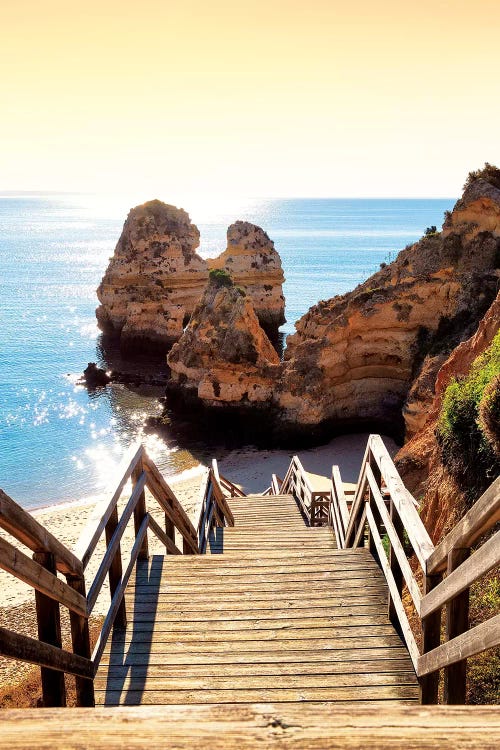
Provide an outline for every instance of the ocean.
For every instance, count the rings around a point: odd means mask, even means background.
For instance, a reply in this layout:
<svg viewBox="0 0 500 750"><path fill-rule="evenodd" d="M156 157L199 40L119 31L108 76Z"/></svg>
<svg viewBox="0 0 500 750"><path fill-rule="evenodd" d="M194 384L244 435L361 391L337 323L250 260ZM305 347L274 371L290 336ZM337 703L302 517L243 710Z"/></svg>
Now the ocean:
<svg viewBox="0 0 500 750"><path fill-rule="evenodd" d="M167 476L188 471L210 455L171 440L166 444L159 436L143 433L144 419L161 413L160 391L113 385L92 394L75 382L90 360L103 364L98 330L95 322L96 290L121 231L128 210L135 202L92 195L0 194L0 275L1 283L0 370L0 486L21 505L30 508L94 496L106 489L112 471L131 442L140 437ZM295 321L315 302L349 291L379 268L380 262L390 262L401 248L419 238L429 225L441 226L444 211L453 208L454 199L289 199L249 200L218 206L212 198L211 205L201 202L184 206L201 231L201 256L212 257L224 250L227 225L240 218L263 226L281 255L285 275L286 317L283 333L293 333Z"/></svg>

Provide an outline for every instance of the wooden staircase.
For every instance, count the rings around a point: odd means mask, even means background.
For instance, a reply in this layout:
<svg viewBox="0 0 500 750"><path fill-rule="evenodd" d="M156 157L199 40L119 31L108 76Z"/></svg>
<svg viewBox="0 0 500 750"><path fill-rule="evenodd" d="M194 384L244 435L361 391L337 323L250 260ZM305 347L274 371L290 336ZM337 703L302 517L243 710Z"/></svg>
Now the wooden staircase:
<svg viewBox="0 0 500 750"><path fill-rule="evenodd" d="M418 683L408 653L387 616L387 588L383 575L367 549L338 551L330 528L307 528L292 495L237 498L229 500L235 526L212 529L206 556L155 556L139 563L126 592L128 629L115 631L104 652L95 681L96 702L103 705L244 703L365 702L412 702L418 700Z"/></svg>
<svg viewBox="0 0 500 750"><path fill-rule="evenodd" d="M204 745L214 748L288 748L391 747L434 748L499 748L500 718L496 707L419 705L437 703L440 676L444 677L443 703L464 703L467 659L500 644L500 612L471 628L468 619L469 588L500 564L500 478L496 479L446 536L435 547L420 520L415 501L402 482L379 435L369 438L356 487L344 485L338 467L333 465L329 490L294 457L283 480L274 475L264 495L248 497L218 471L216 460L206 475L197 527L193 525L169 485L140 445L125 458L108 498L97 506L74 551L69 550L0 489L0 526L11 540L0 534L0 566L35 590L38 639L0 626L0 655L40 666L44 710L4 710L0 747L77 748L185 748ZM107 578L109 582L109 608L92 651L88 622ZM75 677L77 709L66 708L65 674ZM61 642L60 605L70 612L71 644ZM150 535L160 540L166 554L150 555ZM131 548L123 544L125 532L133 532ZM446 612L447 629L441 629L441 614Z"/></svg>

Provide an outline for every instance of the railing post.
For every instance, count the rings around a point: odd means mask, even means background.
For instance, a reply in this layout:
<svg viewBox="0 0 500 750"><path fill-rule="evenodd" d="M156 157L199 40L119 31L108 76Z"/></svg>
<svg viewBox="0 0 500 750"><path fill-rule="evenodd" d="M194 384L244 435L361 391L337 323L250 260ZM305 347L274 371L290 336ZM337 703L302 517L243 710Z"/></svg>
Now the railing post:
<svg viewBox="0 0 500 750"><path fill-rule="evenodd" d="M400 596L402 595L403 583L403 575L398 561L391 543L390 547L389 560L390 568L396 584L397 590ZM391 498L390 505L390 517L399 541L403 541L403 524ZM389 593L388 613L389 619L400 635L402 635L398 618L392 597Z"/></svg>
<svg viewBox="0 0 500 750"><path fill-rule="evenodd" d="M440 645L441 621L441 610L438 609L426 618L422 620L422 654L427 653ZM439 671L438 670L419 679L420 685L420 702L423 704L438 704ZM428 593L438 585L442 579L442 574L424 576L424 595Z"/></svg>
<svg viewBox="0 0 500 750"><path fill-rule="evenodd" d="M88 617L84 617L75 613L70 611L70 618L72 641L73 652L87 659L91 660L91 649ZM95 707L94 685L92 680L75 676L76 696L76 703L78 707ZM67 584L84 597L86 597L86 590L84 576L75 576L67 575Z"/></svg>
<svg viewBox="0 0 500 750"><path fill-rule="evenodd" d="M381 471L371 452L369 452L368 462L367 462L371 469L377 486L379 489L381 486ZM376 560L377 556L376 546L371 532L368 525L368 541L369 551ZM374 518L378 521L379 517L380 517L375 503L371 507ZM372 496L372 490L368 487L368 502L371 502ZM377 522L377 527L380 525Z"/></svg>
<svg viewBox="0 0 500 750"><path fill-rule="evenodd" d="M62 648L60 613L59 603L35 589L35 595L38 635L40 641ZM43 700L44 707L64 707L66 703L65 679L63 672L45 667L41 667L41 676ZM47 552L35 552L32 557L36 562L55 575L57 574L54 555Z"/></svg>
<svg viewBox="0 0 500 750"><path fill-rule="evenodd" d="M145 490L143 489L138 499L134 512L134 528L136 537L146 514L146 509ZM142 452L131 475L132 488L136 487L137 482L144 470L142 456ZM139 560L147 560L149 555L147 532L146 532L138 557Z"/></svg>
<svg viewBox="0 0 500 750"><path fill-rule="evenodd" d="M444 704L466 704L466 682L467 660L464 659L445 668L444 681ZM446 639L450 640L468 630L469 620L469 588L447 603L446 630ZM450 551L448 555L447 568L448 576L469 557L470 548L457 548Z"/></svg>
<svg viewBox="0 0 500 750"><path fill-rule="evenodd" d="M110 567L108 575L109 579L111 599L121 582L122 574L121 545L118 545L117 550ZM118 524L118 513L116 505L105 527L105 532L106 544L109 545L114 532ZM125 603L125 595L119 606L114 623L114 627L125 628L127 624L126 608Z"/></svg>

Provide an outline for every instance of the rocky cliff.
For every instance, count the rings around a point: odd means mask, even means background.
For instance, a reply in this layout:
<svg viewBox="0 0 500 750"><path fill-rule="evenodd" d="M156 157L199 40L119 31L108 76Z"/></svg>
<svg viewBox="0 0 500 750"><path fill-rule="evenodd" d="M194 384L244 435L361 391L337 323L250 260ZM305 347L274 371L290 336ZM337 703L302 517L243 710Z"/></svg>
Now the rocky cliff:
<svg viewBox="0 0 500 750"><path fill-rule="evenodd" d="M167 359L172 375L170 393L177 391L181 393L184 400L198 401L208 407L233 405L242 406L269 403L279 367L279 357L261 326L254 310L251 298L244 290L235 286L227 273L220 271L211 271L211 279L202 298L196 307L188 325L181 338L172 348Z"/></svg>
<svg viewBox="0 0 500 750"><path fill-rule="evenodd" d="M435 541L440 539L444 532L462 513L468 502L468 497L475 500L500 471L500 448L498 441L500 434L500 421L493 411L492 428L488 427L485 407L488 399L493 406L493 396L500 402L500 356L496 354L497 362L490 366L481 378L481 394L475 393L473 398L479 402L469 410L462 405L452 408L457 434L465 436L467 445L458 447L460 466L453 455L455 451L446 444L441 436L440 422L445 418L444 402L448 387L455 381L465 383L475 363L481 366L481 357L491 348L500 328L500 292L471 337L454 348L439 369L431 391L424 424L411 438L397 454L396 464L407 486L421 502L423 521ZM475 431L481 444L477 445L474 436Z"/></svg>
<svg viewBox="0 0 500 750"><path fill-rule="evenodd" d="M228 247L220 257L207 262L196 253L199 242L199 232L185 211L155 200L131 209L114 253L97 292L100 305L96 311L99 327L106 333L119 339L121 349L125 351L158 349L165 352L182 335L183 329L206 287L209 268L225 269L239 286L245 289L252 300L259 320L273 339L277 339L278 328L284 321L283 274L280 257L266 233L255 225L239 221L229 227L227 234Z"/></svg>
<svg viewBox="0 0 500 750"><path fill-rule="evenodd" d="M237 221L227 229L227 249L217 258L206 261L210 269L222 269L229 273L235 284L245 289L252 302L256 314L262 326L272 338L276 338L279 326L285 322L285 302L282 289L284 278L280 257L268 235L259 227L248 222Z"/></svg>
<svg viewBox="0 0 500 750"><path fill-rule="evenodd" d="M297 333L288 338L283 373L275 393L282 423L289 428L301 425L313 429L319 425L380 424L393 431L403 431L402 409L410 432L418 429L424 420L437 371L451 349L474 331L496 293L499 280L500 235L498 221L500 210L500 189L486 180L480 178L467 187L462 198L447 217L442 232L429 231L420 241L400 252L396 260L376 273L352 292L317 304L296 324Z"/></svg>
<svg viewBox="0 0 500 750"><path fill-rule="evenodd" d="M155 200L134 208L130 211L114 253L97 292L100 305L96 311L99 326L104 332L119 337L122 349L166 348L179 338L190 315L202 294L208 279L207 263L195 252L199 242L199 232L185 211Z"/></svg>

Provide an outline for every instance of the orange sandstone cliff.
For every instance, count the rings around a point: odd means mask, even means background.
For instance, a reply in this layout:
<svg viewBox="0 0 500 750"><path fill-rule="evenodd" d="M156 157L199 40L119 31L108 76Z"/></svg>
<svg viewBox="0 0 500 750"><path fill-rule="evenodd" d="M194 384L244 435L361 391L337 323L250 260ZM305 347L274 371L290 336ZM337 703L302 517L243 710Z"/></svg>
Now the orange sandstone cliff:
<svg viewBox="0 0 500 750"><path fill-rule="evenodd" d="M383 268L350 293L317 303L296 324L296 333L288 338L283 370L275 396L285 427L301 426L315 430L317 426L380 425L393 432L404 431L403 414L410 434L421 427L431 400L436 374L452 348L473 332L495 296L500 278L500 189L484 179L470 185L447 219L442 232L430 232L418 242L402 250L394 262Z"/></svg>

